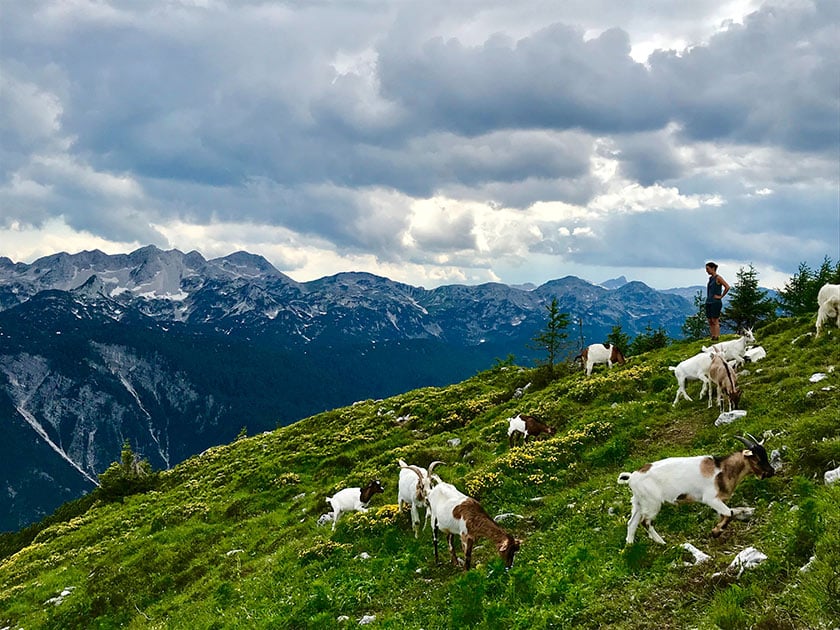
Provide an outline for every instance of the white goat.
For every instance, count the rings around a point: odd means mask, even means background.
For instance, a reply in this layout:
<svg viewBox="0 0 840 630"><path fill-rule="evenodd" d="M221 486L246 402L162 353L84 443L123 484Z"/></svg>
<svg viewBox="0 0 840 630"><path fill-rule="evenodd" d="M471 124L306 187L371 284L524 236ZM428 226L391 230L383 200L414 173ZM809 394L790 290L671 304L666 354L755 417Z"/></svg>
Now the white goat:
<svg viewBox="0 0 840 630"><path fill-rule="evenodd" d="M728 409L726 410L731 412L733 408L737 409L741 396L741 392L737 385L737 377L734 369L724 359L720 353L713 353L711 356L711 363L709 369L710 388L709 407L711 406L711 397L712 389L717 388L717 398L718 408L722 411L723 394L725 393L727 397Z"/></svg>
<svg viewBox="0 0 840 630"><path fill-rule="evenodd" d="M720 342L708 347L703 346L702 351L707 353L718 352L723 354L726 361L736 360L736 366L742 365L745 361L745 356L748 343L755 343L756 341L752 329L745 329L737 339Z"/></svg>
<svg viewBox="0 0 840 630"><path fill-rule="evenodd" d="M745 358L751 362L756 362L762 359L766 358L767 354L765 349L761 346L756 346L748 349L745 353Z"/></svg>
<svg viewBox="0 0 840 630"><path fill-rule="evenodd" d="M416 538L419 537L420 527L420 518L419 509L421 508L425 511L422 530L425 530L426 522L431 519L431 514L428 508L427 496L430 489L429 473L425 468L418 466L410 466L401 459L397 461L401 468L399 476L398 491L398 506L400 510L405 505L409 505L410 509L411 524Z"/></svg>
<svg viewBox="0 0 840 630"><path fill-rule="evenodd" d="M380 481L376 478L363 488L355 487L346 488L337 492L331 497L327 497L326 500L332 506L333 512L333 521L332 530L335 530L338 519L343 512L358 511L363 512L367 512L367 506L373 495L384 491Z"/></svg>
<svg viewBox="0 0 840 630"><path fill-rule="evenodd" d="M471 566L472 550L477 539L487 538L494 542L499 553L507 568L513 565L514 555L520 548L521 541L508 534L489 516L478 502L459 491L454 485L442 481L439 476L431 474L432 466L430 464L430 481L434 484L428 495L428 500L432 517L434 542L435 561L438 562L438 536L440 531L446 533L452 563L456 566L460 566L454 545L454 536L459 534L464 558L464 569L469 570Z"/></svg>
<svg viewBox="0 0 840 630"><path fill-rule="evenodd" d="M701 398L706 392L709 385L709 370L711 363L711 354L702 352L694 356L681 362L676 366L669 366L669 370L673 371L678 384L678 389L672 405L675 407L681 395L688 401L692 401L691 397L686 393L685 385L687 381L698 380L702 382L702 387L700 393ZM711 391L709 391L709 400L711 400Z"/></svg>
<svg viewBox="0 0 840 630"><path fill-rule="evenodd" d="M596 343L584 348L580 357L585 366L587 376L591 374L595 364L606 364L608 368L612 367L613 362L620 364L624 364L626 360L624 355L615 345L609 344Z"/></svg>
<svg viewBox="0 0 840 630"><path fill-rule="evenodd" d="M833 317L835 318L835 325L840 329L840 285L836 284L825 284L820 289L817 296L818 308L816 323L816 336L819 336L824 323Z"/></svg>
<svg viewBox="0 0 840 630"><path fill-rule="evenodd" d="M710 456L673 457L647 464L635 472L622 472L618 478L618 484L628 484L633 492L631 517L628 521L626 543L633 544L637 527L641 523L651 539L660 544L666 544L653 527L653 521L659 512L663 503L701 502L713 508L721 517L711 532L714 537L719 536L732 518L734 512L726 504L737 486L748 474L753 474L762 479L775 474L762 443L748 433L748 438L734 436L746 446L745 450L735 452L723 458Z"/></svg>

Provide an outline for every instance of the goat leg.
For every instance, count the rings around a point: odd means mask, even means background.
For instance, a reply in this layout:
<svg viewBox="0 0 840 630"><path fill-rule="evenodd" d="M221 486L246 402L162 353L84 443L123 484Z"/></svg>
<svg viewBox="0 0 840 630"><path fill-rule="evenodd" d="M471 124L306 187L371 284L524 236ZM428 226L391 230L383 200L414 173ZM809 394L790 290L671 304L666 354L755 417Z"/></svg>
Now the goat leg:
<svg viewBox="0 0 840 630"><path fill-rule="evenodd" d="M468 536L462 536L461 538L462 548L464 552L465 560L465 570L469 570L471 566L471 558L473 546L473 539Z"/></svg>
<svg viewBox="0 0 840 630"><path fill-rule="evenodd" d="M713 529L711 533L713 537L719 537L722 533L723 529L725 529L729 523L731 519L731 515L721 515L721 517L716 525Z"/></svg>
<svg viewBox="0 0 840 630"><path fill-rule="evenodd" d="M454 534L447 534L447 540L450 554L451 562L456 566L460 566L455 549L454 544Z"/></svg>

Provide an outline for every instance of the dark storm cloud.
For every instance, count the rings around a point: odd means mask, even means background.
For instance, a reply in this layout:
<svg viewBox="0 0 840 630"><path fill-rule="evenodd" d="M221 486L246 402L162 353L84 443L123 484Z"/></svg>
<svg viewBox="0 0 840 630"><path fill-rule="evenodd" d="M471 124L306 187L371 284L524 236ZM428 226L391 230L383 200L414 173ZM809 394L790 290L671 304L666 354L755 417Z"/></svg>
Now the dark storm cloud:
<svg viewBox="0 0 840 630"><path fill-rule="evenodd" d="M754 144L770 144L798 151L837 151L840 83L837 61L840 57L840 3L829 0L818 0L814 3L794 4L784 7L766 6L745 18L744 25L731 25L729 29L713 37L707 46L698 46L679 56L671 52L657 52L650 58L651 74L658 85L669 87L672 103L670 118L682 124L687 138Z"/></svg>
<svg viewBox="0 0 840 630"><path fill-rule="evenodd" d="M345 173L349 174L353 185L393 187L413 196L430 196L439 191L455 187L474 188L493 183L503 185L531 179L560 180L575 180L587 176L592 142L580 134L557 134L507 131L471 138L446 133L423 136L412 140L402 147L362 146L354 149L353 157L345 167ZM532 197L522 201L527 204L540 199Z"/></svg>
<svg viewBox="0 0 840 630"><path fill-rule="evenodd" d="M579 128L599 133L659 128L667 122L655 85L642 65L631 59L628 35L620 29L610 29L593 40L585 41L582 31L557 23L515 43L501 37L491 38L484 46L468 47L455 40L431 39L418 50L406 50L400 41L387 41L380 49L380 72L383 96L398 102L411 112L412 124L437 128L468 135L477 135L498 128L555 129Z"/></svg>
<svg viewBox="0 0 840 630"><path fill-rule="evenodd" d="M840 213L837 209L837 198L830 194L806 196L791 191L789 195L782 194L770 200L753 197L735 199L721 207L709 206L672 212L624 213L593 225L594 234L571 235L556 241L555 249L570 248L568 259L581 264L613 266L691 268L701 259L723 259L771 263L778 268L795 270L801 261L820 261L825 254L836 258L840 239Z"/></svg>
<svg viewBox="0 0 840 630"><path fill-rule="evenodd" d="M683 170L680 158L666 134L656 133L625 134L615 137L616 152L614 157L620 161L623 174L629 179L637 182L644 186L648 186L679 177Z"/></svg>
<svg viewBox="0 0 840 630"><path fill-rule="evenodd" d="M481 220L458 212L440 220L444 229L411 223L411 201L436 197L513 209L525 225L517 234L528 234L532 224L547 236L520 246L592 264L692 266L705 255L707 222L718 218L720 256L763 257L781 268L804 250L836 252L837 166L840 137L840 3L822 0L763 7L703 41L722 3L706 0L690 3L581 1L512 3L322 2L315 3L59 2L4 2L0 31L0 223L41 225L58 216L71 227L111 240L162 243L161 227L172 219L200 225L220 221L277 226L330 243L331 248L396 260L406 233L430 253L476 249ZM529 218L528 211L537 201L597 208L568 222ZM633 41L670 41L669 29L678 31L693 44L684 50L655 52L645 63L633 58ZM656 189L629 211L615 199L629 188L665 186L674 205L656 205Z"/></svg>

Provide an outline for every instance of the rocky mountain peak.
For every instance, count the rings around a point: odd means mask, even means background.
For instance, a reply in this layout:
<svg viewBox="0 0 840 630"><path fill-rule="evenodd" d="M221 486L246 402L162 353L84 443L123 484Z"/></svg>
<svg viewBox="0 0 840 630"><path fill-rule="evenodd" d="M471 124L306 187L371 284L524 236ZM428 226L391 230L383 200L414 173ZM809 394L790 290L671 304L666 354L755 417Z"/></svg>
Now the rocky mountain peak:
<svg viewBox="0 0 840 630"><path fill-rule="evenodd" d="M607 289L616 289L628 283L627 278L623 275L616 278L610 279L603 282L599 285Z"/></svg>

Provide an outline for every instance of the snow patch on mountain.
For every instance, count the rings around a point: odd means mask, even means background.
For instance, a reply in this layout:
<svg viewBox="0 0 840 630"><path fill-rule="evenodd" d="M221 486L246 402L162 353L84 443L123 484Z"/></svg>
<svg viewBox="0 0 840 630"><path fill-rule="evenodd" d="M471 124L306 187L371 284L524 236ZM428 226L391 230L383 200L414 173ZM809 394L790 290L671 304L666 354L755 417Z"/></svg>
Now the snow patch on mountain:
<svg viewBox="0 0 840 630"><path fill-rule="evenodd" d="M34 415L22 407L18 406L15 408L18 412L44 441L50 448L88 480L95 485L99 485L97 480L95 479L67 455L64 450L55 443L41 424Z"/></svg>

